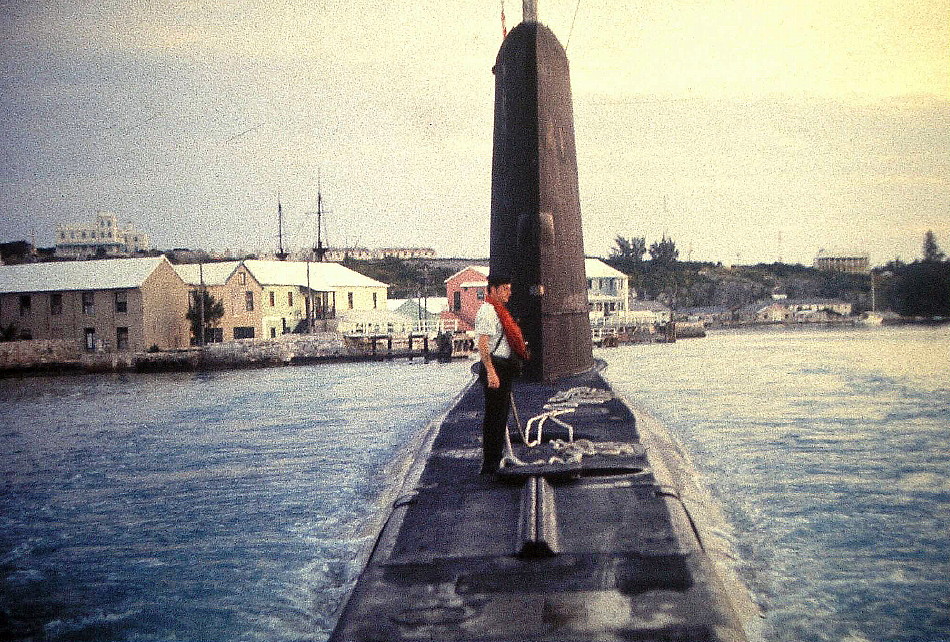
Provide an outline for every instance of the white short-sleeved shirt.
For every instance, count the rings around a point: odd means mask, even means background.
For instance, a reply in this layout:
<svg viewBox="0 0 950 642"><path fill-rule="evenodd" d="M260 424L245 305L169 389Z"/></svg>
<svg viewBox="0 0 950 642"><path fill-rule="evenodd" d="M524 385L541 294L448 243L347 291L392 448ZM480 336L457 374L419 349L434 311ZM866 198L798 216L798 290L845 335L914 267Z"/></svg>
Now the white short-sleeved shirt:
<svg viewBox="0 0 950 642"><path fill-rule="evenodd" d="M504 335L503 326L493 305L484 302L478 310L475 321L475 331L476 335L487 335L489 338L489 348L495 356L508 359L511 355L511 350L507 340Z"/></svg>

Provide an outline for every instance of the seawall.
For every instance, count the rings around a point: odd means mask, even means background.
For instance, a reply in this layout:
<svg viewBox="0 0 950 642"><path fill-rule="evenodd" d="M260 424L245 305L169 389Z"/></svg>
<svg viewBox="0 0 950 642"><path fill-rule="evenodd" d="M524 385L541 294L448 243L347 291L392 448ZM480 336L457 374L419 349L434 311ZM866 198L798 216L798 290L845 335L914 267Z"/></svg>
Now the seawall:
<svg viewBox="0 0 950 642"><path fill-rule="evenodd" d="M374 360L402 358L441 358L452 355L459 341L441 342L420 337L362 337L354 339L338 333L327 332L305 335L288 334L272 339L246 339L210 344L204 347L152 352L100 352L83 350L78 340L32 340L0 343L0 375L63 374L105 372L128 372L193 371L284 366L324 362Z"/></svg>

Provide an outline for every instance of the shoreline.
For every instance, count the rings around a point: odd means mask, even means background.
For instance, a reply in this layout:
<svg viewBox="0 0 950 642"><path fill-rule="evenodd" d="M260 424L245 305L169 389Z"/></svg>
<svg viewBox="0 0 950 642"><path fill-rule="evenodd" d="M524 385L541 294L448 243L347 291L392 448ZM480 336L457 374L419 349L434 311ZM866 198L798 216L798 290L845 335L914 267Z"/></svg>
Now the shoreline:
<svg viewBox="0 0 950 642"><path fill-rule="evenodd" d="M18 359L14 353L20 342L0 343L0 378L120 373L192 372L266 368L302 365L421 359L427 362L469 358L471 339L455 337L450 346L416 337L410 342L408 337L371 336L351 338L334 332L314 335L288 335L274 339L245 339L176 350L155 352L103 353L73 351L69 358L56 358L64 351L51 348L52 341L30 341L38 346L32 350L33 360ZM843 329L875 329L905 327L936 327L950 324L950 319L903 319L886 322L880 325L866 324L856 320L833 322L793 322L718 324L706 327L703 335L676 337L683 340L704 337L709 332ZM674 343L667 341L620 341L617 345L637 345L657 343ZM613 345L594 344L597 349L611 349Z"/></svg>

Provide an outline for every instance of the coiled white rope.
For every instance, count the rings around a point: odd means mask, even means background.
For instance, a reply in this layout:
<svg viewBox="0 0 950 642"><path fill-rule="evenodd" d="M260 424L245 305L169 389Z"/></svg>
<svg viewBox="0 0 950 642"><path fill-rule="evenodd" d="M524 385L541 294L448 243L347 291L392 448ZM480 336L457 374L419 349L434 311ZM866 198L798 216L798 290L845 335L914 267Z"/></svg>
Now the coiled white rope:
<svg viewBox="0 0 950 642"><path fill-rule="evenodd" d="M554 439L550 442L553 449L560 454L565 463L579 462L584 456L603 455L610 455L619 456L640 454L635 444L623 442L595 442L585 439L569 442L558 439Z"/></svg>
<svg viewBox="0 0 950 642"><path fill-rule="evenodd" d="M604 442L603 446L598 446L588 440L581 440L574 442L574 427L557 417L572 412L581 405L601 404L614 398L613 394L607 390L588 387L576 387L557 393L548 400L542 408L545 412L530 418L523 428L512 396L512 406L518 430L524 444L531 449L541 444L544 423L549 420L568 429L568 441L552 440L552 445L556 451L563 451L567 457L552 456L546 461L540 460L528 463L518 458L514 453L507 427L505 436L506 442L500 467L579 462L584 455L599 454L636 454L632 446L629 453L621 451L623 446L629 446L618 442ZM572 450L568 447L573 443L584 444ZM536 439L530 438L533 427L537 431Z"/></svg>
<svg viewBox="0 0 950 642"><path fill-rule="evenodd" d="M607 390L588 387L575 387L558 393L551 397L543 407L544 412L529 419L521 435L523 442L529 447L535 447L541 443L544 423L549 420L567 429L568 433L568 441L574 442L574 433L573 426L557 418L558 416L573 412L578 406L588 404L601 404L614 398L612 393ZM537 434L536 438L532 439L532 426L536 430ZM519 421L519 432L521 427Z"/></svg>

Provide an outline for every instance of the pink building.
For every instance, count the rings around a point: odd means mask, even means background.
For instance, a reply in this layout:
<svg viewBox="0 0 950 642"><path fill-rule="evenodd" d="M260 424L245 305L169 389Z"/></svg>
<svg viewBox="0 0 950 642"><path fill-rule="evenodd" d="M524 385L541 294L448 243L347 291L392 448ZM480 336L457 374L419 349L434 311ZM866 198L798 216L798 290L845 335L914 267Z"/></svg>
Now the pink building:
<svg viewBox="0 0 950 642"><path fill-rule="evenodd" d="M487 288L488 267L473 265L467 267L451 276L445 280L448 303L448 310L442 314L445 319L458 319L460 331L469 331L474 329L474 322L478 309L484 301Z"/></svg>

